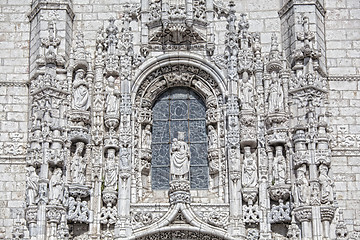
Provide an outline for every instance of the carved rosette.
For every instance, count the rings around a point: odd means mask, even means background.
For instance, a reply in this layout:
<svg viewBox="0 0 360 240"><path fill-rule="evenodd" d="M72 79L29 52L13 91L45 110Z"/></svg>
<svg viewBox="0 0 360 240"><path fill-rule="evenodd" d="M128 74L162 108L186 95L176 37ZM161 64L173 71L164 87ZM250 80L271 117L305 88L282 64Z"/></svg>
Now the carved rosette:
<svg viewBox="0 0 360 240"><path fill-rule="evenodd" d="M190 188L190 182L186 180L174 180L170 182L169 197L169 201L171 205L173 205L177 203L185 203L189 204L191 203Z"/></svg>

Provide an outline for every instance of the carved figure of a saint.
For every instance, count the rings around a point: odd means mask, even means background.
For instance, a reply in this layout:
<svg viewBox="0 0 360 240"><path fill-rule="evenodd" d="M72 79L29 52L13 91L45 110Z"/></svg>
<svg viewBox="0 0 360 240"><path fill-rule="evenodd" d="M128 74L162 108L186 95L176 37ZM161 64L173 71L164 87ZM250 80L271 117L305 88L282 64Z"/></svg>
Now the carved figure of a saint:
<svg viewBox="0 0 360 240"><path fill-rule="evenodd" d="M284 96L282 86L278 77L278 72L277 74L274 70L271 74L271 83L269 89L269 95L268 99L269 107L269 113L282 112L284 111Z"/></svg>
<svg viewBox="0 0 360 240"><path fill-rule="evenodd" d="M130 154L127 148L123 148L121 149L120 164L120 169L124 170L125 169L129 169L130 165Z"/></svg>
<svg viewBox="0 0 360 240"><path fill-rule="evenodd" d="M333 203L334 199L333 189L334 183L334 182L328 175L328 168L325 164L321 164L319 168L319 178L321 197L321 203L325 204L329 204Z"/></svg>
<svg viewBox="0 0 360 240"><path fill-rule="evenodd" d="M142 148L145 149L151 149L151 140L152 142L151 133L151 127L148 123L143 131L142 142Z"/></svg>
<svg viewBox="0 0 360 240"><path fill-rule="evenodd" d="M190 168L190 150L188 145L184 140L184 132L178 132L178 139L174 138L171 147L170 168L170 173L172 177L173 181L175 179L188 179L188 175Z"/></svg>
<svg viewBox="0 0 360 240"><path fill-rule="evenodd" d="M38 196L39 184L38 185L39 178L33 166L30 166L28 169L27 189L26 195L27 197L27 202L28 206L33 205L36 203L36 197Z"/></svg>
<svg viewBox="0 0 360 240"><path fill-rule="evenodd" d="M54 171L49 183L49 199L51 204L60 204L62 200L63 196L63 192L64 184L62 176L62 171L60 168L56 168Z"/></svg>
<svg viewBox="0 0 360 240"><path fill-rule="evenodd" d="M306 172L306 165L304 164L297 169L297 176L295 184L295 189L296 187L295 193L296 195L295 200L297 200L299 205L305 205L309 203L310 191L309 183L307 179L305 174Z"/></svg>
<svg viewBox="0 0 360 240"><path fill-rule="evenodd" d="M72 179L73 183L83 184L86 182L85 181L86 159L82 156L84 148L84 143L82 142L77 142L76 145L76 149L74 154L72 158L71 167L71 171Z"/></svg>
<svg viewBox="0 0 360 240"><path fill-rule="evenodd" d="M72 105L73 109L79 110L86 111L89 109L91 103L89 95L88 85L85 80L85 73L83 69L78 69L75 74L75 78L73 84L73 100Z"/></svg>
<svg viewBox="0 0 360 240"><path fill-rule="evenodd" d="M250 109L253 107L254 101L254 97L253 99L254 93L254 88L249 80L248 72L245 71L242 76L242 84L240 85L241 89L240 98L242 102L242 108L245 109Z"/></svg>
<svg viewBox="0 0 360 240"><path fill-rule="evenodd" d="M106 88L106 94L107 92L105 106L107 115L113 115L117 116L119 113L119 97L120 93L115 89L115 81L114 77L110 76L108 78L108 85Z"/></svg>
<svg viewBox="0 0 360 240"><path fill-rule="evenodd" d="M286 163L285 158L283 155L283 147L281 146L276 146L276 150L273 165L273 176L275 180L275 184L281 184L285 183L286 173Z"/></svg>
<svg viewBox="0 0 360 240"><path fill-rule="evenodd" d="M255 160L252 154L251 155L251 150L249 146L245 146L247 147L244 147L244 159L242 171L242 183L243 187L249 187L249 188L258 186L257 185L258 180L257 169L257 165Z"/></svg>
<svg viewBox="0 0 360 240"><path fill-rule="evenodd" d="M208 128L208 135L209 149L216 149L218 144L218 136L216 131L212 125L209 125Z"/></svg>
<svg viewBox="0 0 360 240"><path fill-rule="evenodd" d="M108 152L108 155L105 166L105 189L115 191L117 187L118 172L118 168L116 163L115 154L115 149L108 149L107 154Z"/></svg>

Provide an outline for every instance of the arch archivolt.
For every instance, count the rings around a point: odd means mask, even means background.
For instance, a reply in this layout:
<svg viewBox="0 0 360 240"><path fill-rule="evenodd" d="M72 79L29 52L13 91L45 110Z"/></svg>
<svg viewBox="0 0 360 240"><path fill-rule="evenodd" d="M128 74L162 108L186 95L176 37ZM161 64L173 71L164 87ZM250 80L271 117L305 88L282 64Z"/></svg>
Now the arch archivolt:
<svg viewBox="0 0 360 240"><path fill-rule="evenodd" d="M152 107L159 96L167 90L173 87L184 87L191 88L202 97L206 105L206 120L207 130L211 132L212 139L209 136L208 151L208 160L210 177L209 184L210 194L218 197L220 203L224 202L227 185L226 176L225 149L225 125L223 115L224 108L223 106L225 93L224 88L225 84L219 72L215 71L211 65L198 64L199 60L189 61L189 59L183 62L176 57L176 60L166 59L162 59L168 64L164 64L162 60L154 66L154 64L149 64L147 68L142 70L135 82L133 86L133 100L135 109L134 122L135 141L134 152L135 152L133 160L137 175L133 180L136 184L137 202L150 201L154 200L154 193L151 189L151 168L152 150L143 146L150 146L149 139L152 138L148 136L152 128ZM152 199L148 199L150 195Z"/></svg>
<svg viewBox="0 0 360 240"><path fill-rule="evenodd" d="M182 64L178 64L174 65L171 65L160 67L149 74L142 83L138 89L135 99L136 105L141 108L151 108L151 107L158 96L167 89L173 87L189 87L195 90L198 94L202 96L206 103L207 107L218 108L218 100L222 101L222 94L218 84L212 77L212 76L205 71L194 66Z"/></svg>

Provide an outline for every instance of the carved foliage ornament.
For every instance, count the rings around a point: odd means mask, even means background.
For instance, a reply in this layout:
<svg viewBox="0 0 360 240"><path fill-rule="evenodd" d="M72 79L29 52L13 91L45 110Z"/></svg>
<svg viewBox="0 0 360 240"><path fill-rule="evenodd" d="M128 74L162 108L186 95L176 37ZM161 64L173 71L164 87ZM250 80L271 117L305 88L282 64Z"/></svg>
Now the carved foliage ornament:
<svg viewBox="0 0 360 240"><path fill-rule="evenodd" d="M193 66L179 64L177 65L170 65L159 68L155 70L147 76L138 90L136 98L137 105L143 108L150 108L152 103L159 94L167 88L174 86L186 86L194 88L205 98L210 98L211 95L217 99L217 96L220 95L220 91L218 85L214 79L205 71Z"/></svg>

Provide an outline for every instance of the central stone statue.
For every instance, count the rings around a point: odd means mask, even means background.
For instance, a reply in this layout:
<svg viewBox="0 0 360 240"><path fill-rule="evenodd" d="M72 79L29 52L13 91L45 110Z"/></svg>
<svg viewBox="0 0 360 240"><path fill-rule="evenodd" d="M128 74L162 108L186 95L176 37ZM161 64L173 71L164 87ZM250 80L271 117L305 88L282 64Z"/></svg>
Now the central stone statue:
<svg viewBox="0 0 360 240"><path fill-rule="evenodd" d="M174 138L171 147L170 168L171 179L173 180L180 179L189 179L188 175L190 167L190 150L188 145L184 140L184 132L178 132L178 139Z"/></svg>

